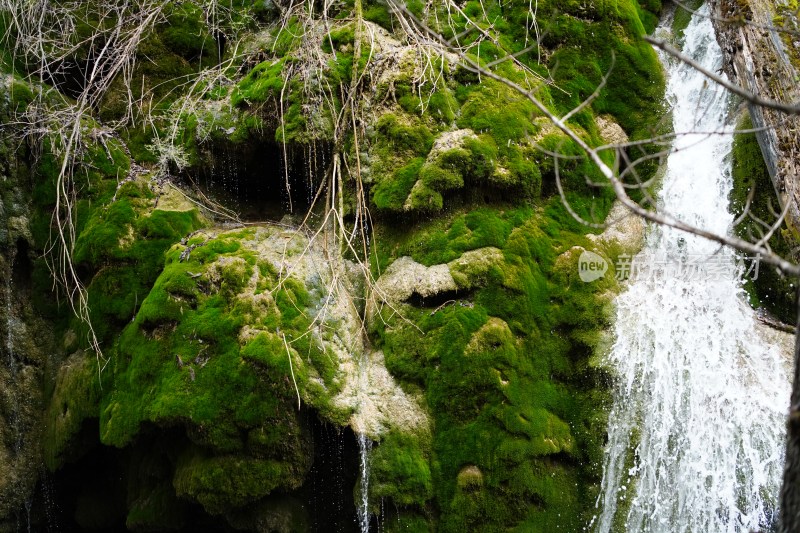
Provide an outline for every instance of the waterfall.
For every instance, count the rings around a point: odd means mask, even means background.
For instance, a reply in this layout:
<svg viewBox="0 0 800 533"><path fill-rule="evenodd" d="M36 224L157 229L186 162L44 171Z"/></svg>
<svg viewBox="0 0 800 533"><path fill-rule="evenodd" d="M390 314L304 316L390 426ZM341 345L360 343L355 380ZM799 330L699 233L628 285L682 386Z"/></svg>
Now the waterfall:
<svg viewBox="0 0 800 533"><path fill-rule="evenodd" d="M359 465L360 473L358 494L360 500L356 502L358 522L360 533L369 533L371 516L369 508L370 455L373 443L367 434L367 428L363 419L353 424L359 449ZM369 386L369 354L365 352L357 359L358 368L357 401L356 411L362 412L366 403Z"/></svg>
<svg viewBox="0 0 800 533"><path fill-rule="evenodd" d="M360 530L361 533L369 533L370 520L369 501L369 457L372 447L372 441L364 433L358 432L357 437L360 455L360 502L358 502L357 510Z"/></svg>
<svg viewBox="0 0 800 533"><path fill-rule="evenodd" d="M779 350L758 337L753 310L745 302L736 254L709 241L667 227L651 226L643 251L635 258L628 287L617 299L615 341L608 359L618 375L613 405L610 413L599 512L589 527L599 532L747 532L774 527L783 460L785 416L790 394L789 378ZM719 233L730 232L733 220L726 199L731 188L730 167L731 135L725 134L694 134L679 137L667 162L667 170L658 199L661 209L689 223ZM693 68L665 59L669 79L667 91L676 132L719 132L731 129L726 122L730 103L726 93ZM702 7L685 32L684 51L713 73L721 67L721 53L715 39L707 5Z"/></svg>

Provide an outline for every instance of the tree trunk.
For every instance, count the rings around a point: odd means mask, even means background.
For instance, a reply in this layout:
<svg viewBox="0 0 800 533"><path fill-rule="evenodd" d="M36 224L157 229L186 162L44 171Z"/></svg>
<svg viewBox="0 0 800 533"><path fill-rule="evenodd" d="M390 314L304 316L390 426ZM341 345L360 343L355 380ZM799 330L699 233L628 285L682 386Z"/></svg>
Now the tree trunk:
<svg viewBox="0 0 800 533"><path fill-rule="evenodd" d="M795 333L794 368L793 383L787 427L787 438L785 462L785 466L780 498L780 532L785 533L795 533L800 532L800 287L799 285L797 302L798 310L798 316Z"/></svg>

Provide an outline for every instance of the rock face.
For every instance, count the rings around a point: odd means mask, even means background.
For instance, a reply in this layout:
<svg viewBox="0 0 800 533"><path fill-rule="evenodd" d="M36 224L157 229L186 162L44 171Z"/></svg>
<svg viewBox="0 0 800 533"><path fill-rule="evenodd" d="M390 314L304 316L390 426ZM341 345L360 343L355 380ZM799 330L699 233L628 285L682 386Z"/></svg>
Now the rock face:
<svg viewBox="0 0 800 533"><path fill-rule="evenodd" d="M30 168L22 160L14 157L16 145L4 131L0 136L0 531L14 531L25 522L26 508L30 508L31 499L41 467L42 414L45 401L44 387L46 370L60 363L55 351L50 325L38 316L32 305L34 286L30 271L35 247L39 244L32 237L30 227L31 204L28 192L31 182ZM0 82L0 122L10 121L11 102L8 97L11 79L3 75Z"/></svg>
<svg viewBox="0 0 800 533"><path fill-rule="evenodd" d="M717 35L724 57L723 69L732 81L760 97L790 104L796 104L800 96L797 84L798 71L792 59L796 54L794 41L790 50L775 27L777 13L773 3L762 0L739 1L735 0L713 0L711 4L715 15L713 20ZM756 135L776 193L784 206L788 203L787 223L796 235L800 229L800 132L798 128L798 118L779 111L748 103L754 129L758 130ZM794 15L787 11L784 15L790 23ZM752 21L751 25L741 21Z"/></svg>

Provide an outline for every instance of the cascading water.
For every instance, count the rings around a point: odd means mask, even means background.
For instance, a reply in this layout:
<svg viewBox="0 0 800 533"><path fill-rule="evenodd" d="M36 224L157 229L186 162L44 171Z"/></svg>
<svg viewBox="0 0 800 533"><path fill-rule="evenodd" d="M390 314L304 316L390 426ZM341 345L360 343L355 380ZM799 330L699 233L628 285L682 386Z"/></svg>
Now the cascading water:
<svg viewBox="0 0 800 533"><path fill-rule="evenodd" d="M716 533L753 531L773 527L782 470L785 417L789 396L789 379L779 350L757 337L753 310L744 301L735 254L705 239L664 227L653 227L634 265L644 265L617 300L616 340L609 358L619 377L610 416L599 514L590 526L597 531ZM667 171L659 198L661 209L689 223L721 234L730 231L733 220L726 200L731 187L729 156L731 135L696 135L679 137L667 162ZM725 92L707 81L700 72L681 63L666 60L669 79L668 90L676 132L724 132L730 104ZM702 7L685 32L684 51L712 72L720 69L721 57L706 7Z"/></svg>
<svg viewBox="0 0 800 533"><path fill-rule="evenodd" d="M362 433L358 433L357 438L360 455L360 500L357 509L360 529L361 533L368 533L370 525L369 497L369 455L372 448L372 441Z"/></svg>
<svg viewBox="0 0 800 533"><path fill-rule="evenodd" d="M367 435L364 427L354 427L358 444L359 450L360 483L359 488L359 501L356 502L357 506L357 516L361 533L369 533L370 525L369 494L370 460L370 453L372 449L372 441ZM358 362L358 373L359 371L358 383L359 397L357 410L361 408L362 400L362 395L369 389L369 382L367 354L363 354L362 357Z"/></svg>

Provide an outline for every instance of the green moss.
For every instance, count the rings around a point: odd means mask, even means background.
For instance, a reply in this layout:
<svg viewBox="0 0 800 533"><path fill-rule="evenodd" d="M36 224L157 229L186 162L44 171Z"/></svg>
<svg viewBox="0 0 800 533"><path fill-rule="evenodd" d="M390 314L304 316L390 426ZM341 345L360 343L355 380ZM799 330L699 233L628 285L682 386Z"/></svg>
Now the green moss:
<svg viewBox="0 0 800 533"><path fill-rule="evenodd" d="M182 426L194 447L179 461L174 480L177 493L199 502L212 514L264 497L274 489L293 490L300 485L310 465L310 443L297 409L297 387L306 406L316 408L325 418L344 423L350 414L333 406L330 398L340 390L336 354L324 350L309 332L318 302L318 288L284 274L279 285L276 266L260 260L249 243L253 239L277 238L275 229L229 231L210 240L205 234L191 238L187 244L195 247L187 258L184 245L174 246L167 254L166 265L137 312L135 320L122 333L113 362L113 388L102 400L100 420L101 439L108 445L128 446L148 422L161 426Z"/></svg>
<svg viewBox="0 0 800 533"><path fill-rule="evenodd" d="M469 160L464 160L464 166L461 171L467 180L480 180L492 176L498 156L498 150L491 136L483 135L476 138L467 138L464 142L463 148L469 152Z"/></svg>
<svg viewBox="0 0 800 533"><path fill-rule="evenodd" d="M684 32L690 22L693 12L699 8L702 4L702 0L690 0L690 1L682 3L682 5L677 5L673 16L672 31L678 42L683 42Z"/></svg>
<svg viewBox="0 0 800 533"><path fill-rule="evenodd" d="M544 159L539 166L542 186L552 194L556 191L556 180L559 179L571 208L580 216L586 220L600 222L604 219L611 206L614 196L610 188L590 185L596 183L604 183L604 178L598 169L575 143L561 134L549 134L540 141L540 145L548 151L560 154L565 157ZM575 221L569 222L572 216L564 212L560 198L556 197L548 204L548 214L560 222L580 227Z"/></svg>
<svg viewBox="0 0 800 533"><path fill-rule="evenodd" d="M13 108L15 108L16 112L21 112L33 101L36 96L31 86L28 84L18 80L14 79L10 84L8 92Z"/></svg>
<svg viewBox="0 0 800 533"><path fill-rule="evenodd" d="M75 441L85 420L96 417L100 398L98 362L90 355L79 351L72 356L59 368L54 390L45 414L45 426L43 442L43 454L46 466L52 471L62 466L65 462L80 456L83 452L79 447L81 443Z"/></svg>
<svg viewBox="0 0 800 533"><path fill-rule="evenodd" d="M202 225L197 210L177 211L151 210L153 195L144 183L130 181L116 192L117 199L105 206L97 207L85 215L77 241L73 258L75 262L96 273L88 287L89 301L92 321L99 339L105 340L134 317L137 305L143 302L162 267L166 250L181 238Z"/></svg>
<svg viewBox="0 0 800 533"><path fill-rule="evenodd" d="M368 21L373 22L388 30L392 30L392 18L387 6L377 1L374 3L365 3L363 14L363 18Z"/></svg>
<svg viewBox="0 0 800 533"><path fill-rule="evenodd" d="M329 32L323 41L322 47L324 52L331 53L334 48L339 51L343 51L348 47L352 48L355 38L355 28L354 24L349 24L347 25L341 26Z"/></svg>
<svg viewBox="0 0 800 533"><path fill-rule="evenodd" d="M427 95L416 93L405 94L399 98L398 102L403 109L408 113L423 116L431 117L446 124L452 123L456 116L456 113L459 108L459 104L449 90L443 89Z"/></svg>
<svg viewBox="0 0 800 533"><path fill-rule="evenodd" d="M463 187L464 183L462 176L451 168L446 167L433 164L423 165L419 173L419 178L424 185L431 189L442 191Z"/></svg>
<svg viewBox="0 0 800 533"><path fill-rule="evenodd" d="M616 288L612 279L586 284L579 279L569 249L592 245L555 195L555 163L536 149L537 144L566 155L557 168L572 206L585 218L602 217L611 205L611 192L585 184L599 175L562 136L543 131L544 121L534 106L505 85L436 63L443 74L434 91L406 64L390 87L378 87L381 116L359 140L378 235L373 243L375 274L399 256L408 255L426 265L447 263L459 289L445 305L434 308L402 304L375 317L368 334L403 387L420 393L432 418L430 436L390 431L374 451L370 497L398 510L388 530L440 531L579 530L587 521L600 478L608 378L589 361L600 331L608 327L604 295ZM329 405L337 384L338 361L310 332L324 289L290 276L278 284L279 271L245 244L253 233L199 234L188 240L193 252L176 243L203 224L197 212L157 210L155 196L141 180L116 187L132 166L123 146L114 139L90 145L79 173L75 257L87 278L92 317L110 360L99 393L87 359L59 379L48 414L47 452L54 466L69 457L79 420L99 415L103 443L134 449L149 433L177 435L162 466L131 462L156 476L131 491L127 520L131 528L180 527L183 512L176 494L219 514L274 494L295 491L310 469L312 445L297 410L296 382L304 406L343 426L350 415ZM593 91L616 58L608 86L593 105L571 119L577 130L591 145L601 142L593 119L597 113L611 113L633 138L643 138L659 115L663 78L653 51L638 37L653 24L660 2L593 2L547 0L537 3L541 47L516 56L531 70L527 74L507 61L491 68L528 87L558 113L565 113ZM260 63L226 71L234 83L209 90L209 98L233 103L233 143L270 135L280 142L303 144L332 133L333 115L341 111L341 87L349 89L353 71L366 72L367 45L355 59L351 3L332 6L323 46L324 69L301 81L305 29L297 17L280 26L263 24L272 41L245 43ZM133 97L152 90L155 116L184 94L182 84L215 59L216 45L196 4L166 6L167 23L148 35L137 52ZM475 58L485 64L533 43L527 4L467 1L462 8L497 37L497 43L463 41ZM35 241L47 243L58 162L44 150L35 184ZM154 161L146 147L165 125L157 121L152 127L122 132L134 161ZM202 111L180 115L179 145L196 161ZM123 116L127 95L119 79L97 111L103 120ZM459 146L431 156L436 136L455 127L473 130ZM40 260L33 275L41 309L58 314L46 297L48 280ZM383 3L365 2L364 18L391 28L392 17ZM356 147L345 130L336 149L352 169ZM443 12L413 0L408 9L433 21ZM321 86L332 86L330 111L313 107ZM443 32L462 33L467 24L457 16ZM398 225L381 215L415 212ZM22 89L14 99L23 107L32 97Z"/></svg>
<svg viewBox="0 0 800 533"><path fill-rule="evenodd" d="M281 58L273 61L265 61L259 64L250 71L238 84L232 95L231 100L233 105L238 105L249 102L263 102L270 98L278 98L285 83L283 70L287 62L286 58Z"/></svg>
<svg viewBox="0 0 800 533"><path fill-rule="evenodd" d="M285 473L280 463L273 460L264 460L243 456L207 456L201 450L194 449L182 455L178 462L173 483L178 496L191 498L202 504L209 513L218 514L232 507L239 507L257 500L268 494L282 483Z"/></svg>
<svg viewBox="0 0 800 533"><path fill-rule="evenodd" d="M183 503L177 497L171 484L163 482L149 489L146 494L130 502L125 524L129 530L137 531L159 529L180 529L186 521Z"/></svg>
<svg viewBox="0 0 800 533"><path fill-rule="evenodd" d="M424 437L400 433L395 431L382 438L380 445L371 453L370 490L370 497L374 499L390 498L396 503L403 506L417 506L422 509L431 497L433 488L429 462L430 451Z"/></svg>
<svg viewBox="0 0 800 533"><path fill-rule="evenodd" d="M423 182L418 182L412 189L408 197L408 201L404 206L417 211L428 212L432 212L441 211L444 205L444 200L442 194L432 188Z"/></svg>
<svg viewBox="0 0 800 533"><path fill-rule="evenodd" d="M297 17L291 17L286 24L281 26L273 44L272 50L276 57L283 57L296 48L301 42L301 37L303 30L301 23Z"/></svg>
<svg viewBox="0 0 800 533"><path fill-rule="evenodd" d="M166 23L161 30L161 38L166 47L189 61L198 59L205 55L218 60L218 52L216 44L209 31L205 21L205 15L200 6L191 3L171 4L168 9Z"/></svg>
<svg viewBox="0 0 800 533"><path fill-rule="evenodd" d="M418 177L420 170L425 162L424 158L414 158L405 166L395 171L391 177L386 177L372 188L372 200L379 209L401 211Z"/></svg>
<svg viewBox="0 0 800 533"><path fill-rule="evenodd" d="M652 48L640 38L645 30L639 17L641 11L635 1L627 0L611 5L598 6L595 16L590 19L579 15L576 9L565 8L558 14L554 14L547 25L548 33L543 40L546 47L556 50L549 61L556 84L565 91L551 91L554 102L562 111L574 108L595 90L604 74L611 73L606 87L592 106L596 113L610 113L634 139L649 135L648 126L654 123L653 117L663 114L662 98L665 82L662 68Z"/></svg>
<svg viewBox="0 0 800 533"><path fill-rule="evenodd" d="M493 80L484 80L481 84L473 87L461 108L461 113L457 123L461 128L469 128L478 133L489 132L498 147L506 146L511 142L519 141L526 136L535 134L539 129L531 120L537 115L534 105L506 86Z"/></svg>
<svg viewBox="0 0 800 533"><path fill-rule="evenodd" d="M396 152L407 153L411 155L424 156L429 152L433 142L433 137L430 131L426 126L421 124L415 125L408 125L403 123L396 115L390 114L385 114L376 122L376 129L379 135L379 142L387 144L386 148L390 149Z"/></svg>
<svg viewBox="0 0 800 533"><path fill-rule="evenodd" d="M775 191L756 138L756 133L739 133L734 136L732 173L733 179L733 187L730 195L731 211L737 217L742 213L748 201L748 197L752 192L752 200L749 206L749 212L760 220L772 223L776 217L773 213L780 211ZM757 271L745 277L745 288L750 296L751 304L755 306L763 306L786 323L794 323L796 317L795 292L795 282L781 274L775 269L765 264L760 264ZM792 237L784 223L768 242L772 250L782 256L789 257L791 248ZM746 218L735 229L736 234L745 239L752 241L762 239L763 229L754 219ZM753 129L751 120L748 114L737 125L738 129ZM749 259L745 262L748 269L751 265Z"/></svg>
<svg viewBox="0 0 800 533"><path fill-rule="evenodd" d="M385 313L372 330L377 345L383 349L388 369L402 382L422 387L433 421L430 466L434 506L439 512L439 531L512 529L546 531L560 526L578 530L588 519L599 484L606 408L610 397L601 373L589 363L597 333L609 326L600 295L616 286L614 279L588 284L579 280L575 257L559 255L575 246L588 246L590 241L536 210L483 208L452 217L446 225L438 221L405 231L395 240L392 234L382 234L378 242L390 247L392 256L409 255L426 264L451 261L478 247L495 246L491 260L482 261L477 251L472 263L451 263L451 270L460 275L475 264L474 282L461 284L473 292L456 295L456 302L432 310L403 306L404 321ZM404 495L391 484L382 494L402 501Z"/></svg>

